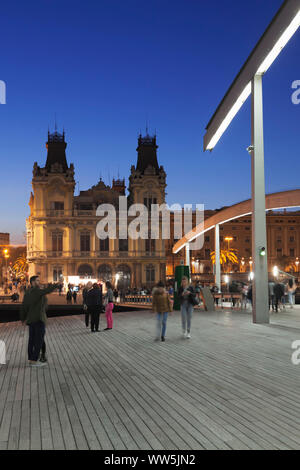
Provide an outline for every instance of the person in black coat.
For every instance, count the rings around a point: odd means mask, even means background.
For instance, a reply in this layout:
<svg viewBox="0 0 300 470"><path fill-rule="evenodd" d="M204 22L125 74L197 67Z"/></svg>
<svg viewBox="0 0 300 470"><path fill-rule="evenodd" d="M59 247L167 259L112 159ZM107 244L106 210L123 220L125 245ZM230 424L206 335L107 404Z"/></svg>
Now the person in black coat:
<svg viewBox="0 0 300 470"><path fill-rule="evenodd" d="M281 300L284 295L284 289L283 284L282 284L278 282L274 285L275 304L275 311L278 312L278 305L281 301Z"/></svg>
<svg viewBox="0 0 300 470"><path fill-rule="evenodd" d="M99 331L99 327L100 313L102 309L102 290L98 285L97 283L94 283L92 289L89 290L86 294L85 299L88 311L88 312L91 316L91 332L97 332Z"/></svg>

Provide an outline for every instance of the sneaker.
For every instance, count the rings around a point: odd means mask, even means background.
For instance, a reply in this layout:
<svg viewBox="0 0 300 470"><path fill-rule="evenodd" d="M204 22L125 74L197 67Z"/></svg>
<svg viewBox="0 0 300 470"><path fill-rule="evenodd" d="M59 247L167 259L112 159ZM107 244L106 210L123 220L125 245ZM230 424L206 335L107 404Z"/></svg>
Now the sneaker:
<svg viewBox="0 0 300 470"><path fill-rule="evenodd" d="M191 336L190 332L188 332L186 337L189 339L191 338Z"/></svg>
<svg viewBox="0 0 300 470"><path fill-rule="evenodd" d="M47 365L47 363L37 362L33 362L29 365L32 367L42 367Z"/></svg>
<svg viewBox="0 0 300 470"><path fill-rule="evenodd" d="M163 342L165 341L165 337L162 336L161 339L162 343Z"/></svg>
<svg viewBox="0 0 300 470"><path fill-rule="evenodd" d="M103 330L111 330L113 328L108 328L108 327Z"/></svg>
<svg viewBox="0 0 300 470"><path fill-rule="evenodd" d="M41 355L39 361L43 363L47 362L47 357L45 355Z"/></svg>
<svg viewBox="0 0 300 470"><path fill-rule="evenodd" d="M182 337L185 338L186 338L187 333L186 332L184 329L182 332Z"/></svg>

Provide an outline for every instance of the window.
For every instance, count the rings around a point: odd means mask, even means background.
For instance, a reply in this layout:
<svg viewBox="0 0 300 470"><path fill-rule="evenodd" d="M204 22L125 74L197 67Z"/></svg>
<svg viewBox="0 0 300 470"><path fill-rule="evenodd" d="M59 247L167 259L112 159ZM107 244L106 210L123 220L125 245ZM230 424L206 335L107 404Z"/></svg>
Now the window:
<svg viewBox="0 0 300 470"><path fill-rule="evenodd" d="M245 229L246 230L250 230L250 226L246 226Z"/></svg>
<svg viewBox="0 0 300 470"><path fill-rule="evenodd" d="M149 209L147 210L151 210L151 205L153 204L157 204L157 198L150 196L146 197L144 197L144 205Z"/></svg>
<svg viewBox="0 0 300 470"><path fill-rule="evenodd" d="M281 237L278 237L277 239L277 243L281 243L282 241Z"/></svg>
<svg viewBox="0 0 300 470"><path fill-rule="evenodd" d="M147 265L146 268L146 282L155 282L155 267L152 265Z"/></svg>
<svg viewBox="0 0 300 470"><path fill-rule="evenodd" d="M246 238L245 241L245 243L250 243L250 238Z"/></svg>
<svg viewBox="0 0 300 470"><path fill-rule="evenodd" d="M205 236L205 242L209 242L210 240L210 236Z"/></svg>
<svg viewBox="0 0 300 470"><path fill-rule="evenodd" d="M62 252L63 250L63 232L61 231L54 231L56 232L52 232L52 251L57 252Z"/></svg>
<svg viewBox="0 0 300 470"><path fill-rule="evenodd" d="M277 250L277 256L280 257L282 256L282 248L277 248L276 252Z"/></svg>
<svg viewBox="0 0 300 470"><path fill-rule="evenodd" d="M90 233L88 232L82 232L80 235L80 251L83 252L89 252L90 250Z"/></svg>
<svg viewBox="0 0 300 470"><path fill-rule="evenodd" d="M128 239L119 239L119 251L123 252L127 252L128 250Z"/></svg>
<svg viewBox="0 0 300 470"><path fill-rule="evenodd" d="M233 239L233 241L237 241L237 236L234 236Z"/></svg>
<svg viewBox="0 0 300 470"><path fill-rule="evenodd" d="M294 230L294 227L289 227L290 232L291 231Z"/></svg>
<svg viewBox="0 0 300 470"><path fill-rule="evenodd" d="M210 259L210 249L205 249L205 259Z"/></svg>
<svg viewBox="0 0 300 470"><path fill-rule="evenodd" d="M61 282L62 280L62 268L54 268L53 271L53 282Z"/></svg>
<svg viewBox="0 0 300 470"><path fill-rule="evenodd" d="M290 242L294 242L295 241L295 237L293 236L292 235L289 239Z"/></svg>
<svg viewBox="0 0 300 470"><path fill-rule="evenodd" d="M223 236L220 236L220 241L223 242Z"/></svg>
<svg viewBox="0 0 300 470"><path fill-rule="evenodd" d="M295 252L294 248L291 248L290 251L290 257L294 257L295 256Z"/></svg>
<svg viewBox="0 0 300 470"><path fill-rule="evenodd" d="M51 201L50 204L50 209L53 210L64 210L64 202L56 201Z"/></svg>
<svg viewBox="0 0 300 470"><path fill-rule="evenodd" d="M145 240L145 251L148 252L155 252L155 241L156 240L152 239L149 238Z"/></svg>
<svg viewBox="0 0 300 470"><path fill-rule="evenodd" d="M109 251L109 238L105 238L107 239L100 239L99 247L100 251L107 252Z"/></svg>
<svg viewBox="0 0 300 470"><path fill-rule="evenodd" d="M232 230L236 230L236 227L234 226L233 225Z"/></svg>

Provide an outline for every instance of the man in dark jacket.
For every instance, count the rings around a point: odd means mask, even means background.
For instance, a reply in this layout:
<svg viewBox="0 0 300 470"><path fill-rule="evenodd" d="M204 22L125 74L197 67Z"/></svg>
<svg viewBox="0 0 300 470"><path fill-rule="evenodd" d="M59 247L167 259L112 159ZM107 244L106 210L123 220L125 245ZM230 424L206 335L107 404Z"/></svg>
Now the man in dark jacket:
<svg viewBox="0 0 300 470"><path fill-rule="evenodd" d="M39 364L38 360L41 348L44 340L46 320L47 319L46 310L46 295L54 291L58 287L58 283L41 290L40 285L39 276L32 276L30 279L30 289L26 289L20 313L20 318L23 323L26 322L29 328L28 358L30 366L42 366L47 364L44 362Z"/></svg>
<svg viewBox="0 0 300 470"><path fill-rule="evenodd" d="M87 306L88 312L91 316L91 332L98 332L99 330L99 317L102 307L102 291L100 287L99 287L97 283L94 283L92 289L91 289L86 293L85 297L85 301Z"/></svg>

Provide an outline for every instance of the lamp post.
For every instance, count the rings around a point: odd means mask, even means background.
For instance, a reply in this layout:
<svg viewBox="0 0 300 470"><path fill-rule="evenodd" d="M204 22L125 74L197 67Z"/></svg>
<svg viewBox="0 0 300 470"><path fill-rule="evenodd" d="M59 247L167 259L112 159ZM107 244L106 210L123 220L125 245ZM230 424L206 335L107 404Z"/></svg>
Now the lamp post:
<svg viewBox="0 0 300 470"><path fill-rule="evenodd" d="M253 322L258 323L269 323L267 256L265 202L264 158L262 87L262 78L300 26L300 0L286 0L268 27L231 85L207 126L204 138L204 151L208 150L212 151L232 121L252 92L252 116L251 123L252 133L251 146L247 148L251 156L252 164L252 252L255 275L253 285Z"/></svg>

